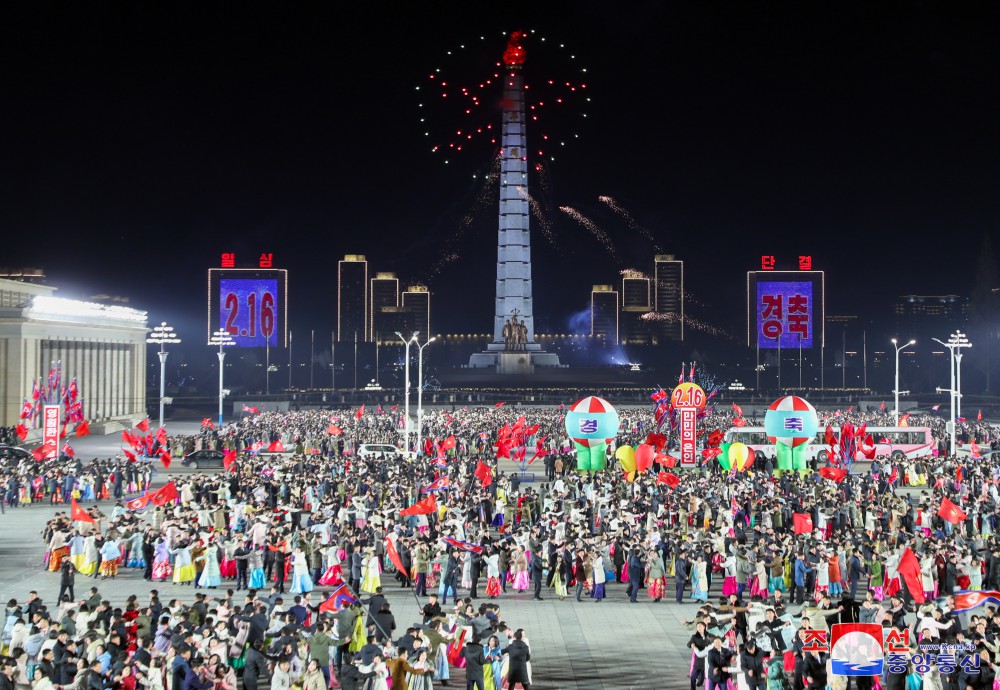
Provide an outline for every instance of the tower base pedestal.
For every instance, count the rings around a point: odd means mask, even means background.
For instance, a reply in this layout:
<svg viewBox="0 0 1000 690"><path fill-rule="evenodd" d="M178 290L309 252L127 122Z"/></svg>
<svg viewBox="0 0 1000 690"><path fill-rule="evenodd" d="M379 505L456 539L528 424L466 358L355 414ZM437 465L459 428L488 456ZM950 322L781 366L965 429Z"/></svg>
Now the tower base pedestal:
<svg viewBox="0 0 1000 690"><path fill-rule="evenodd" d="M538 350L528 350L524 351L489 351L472 354L468 368L484 369L492 368L500 375L522 375L534 373L535 367L562 367L557 354L545 352Z"/></svg>

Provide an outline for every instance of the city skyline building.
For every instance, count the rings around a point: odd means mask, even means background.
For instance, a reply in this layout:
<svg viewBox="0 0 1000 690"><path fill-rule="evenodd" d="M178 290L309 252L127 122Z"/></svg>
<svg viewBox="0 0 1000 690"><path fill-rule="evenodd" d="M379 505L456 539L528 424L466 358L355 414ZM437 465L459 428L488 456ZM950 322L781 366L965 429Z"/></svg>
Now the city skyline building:
<svg viewBox="0 0 1000 690"><path fill-rule="evenodd" d="M363 342L368 340L368 265L365 255L349 254L338 262L337 285L337 342L352 342L356 340Z"/></svg>
<svg viewBox="0 0 1000 690"><path fill-rule="evenodd" d="M386 307L399 307L400 301L399 280L394 272L377 272L370 282L369 309L369 329L368 340L374 342L383 340L387 334L394 336L394 330L388 329L383 319L384 313L382 309Z"/></svg>
<svg viewBox="0 0 1000 690"><path fill-rule="evenodd" d="M409 316L409 326L406 330L410 332L419 332L419 340L423 342L430 337L431 322L430 317L430 292L426 285L415 284L409 286L402 294L401 307Z"/></svg>
<svg viewBox="0 0 1000 690"><path fill-rule="evenodd" d="M606 346L614 346L619 344L619 294L612 285L593 285L591 295L591 337L602 338Z"/></svg>
<svg viewBox="0 0 1000 690"><path fill-rule="evenodd" d="M672 341L684 341L684 262L672 254L659 254L654 256L654 312L659 316L660 330L663 337Z"/></svg>

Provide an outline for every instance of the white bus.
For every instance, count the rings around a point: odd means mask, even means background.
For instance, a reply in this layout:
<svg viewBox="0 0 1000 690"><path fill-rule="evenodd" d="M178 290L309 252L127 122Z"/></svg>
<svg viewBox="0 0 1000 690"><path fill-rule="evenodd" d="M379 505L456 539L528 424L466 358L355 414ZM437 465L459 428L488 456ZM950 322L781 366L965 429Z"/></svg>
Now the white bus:
<svg viewBox="0 0 1000 690"><path fill-rule="evenodd" d="M875 457L891 457L896 460L930 456L936 454L936 447L931 435L930 427L868 427L865 435L871 435L876 447ZM769 441L764 427L733 427L725 434L724 443L742 442L754 451L756 460L763 460L765 456L772 458L776 457L775 443ZM825 427L817 433L815 440L807 445L806 458L811 461L814 457L823 465L829 460L830 450L825 441ZM840 427L832 427L835 436L839 438ZM866 460L859 450L855 460Z"/></svg>

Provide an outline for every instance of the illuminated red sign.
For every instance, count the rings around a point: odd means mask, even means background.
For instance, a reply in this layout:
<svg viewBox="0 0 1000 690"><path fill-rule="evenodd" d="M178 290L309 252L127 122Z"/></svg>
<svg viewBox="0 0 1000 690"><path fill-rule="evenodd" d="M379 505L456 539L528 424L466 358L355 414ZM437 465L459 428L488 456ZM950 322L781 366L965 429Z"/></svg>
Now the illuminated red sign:
<svg viewBox="0 0 1000 690"><path fill-rule="evenodd" d="M261 253L259 260L259 268L273 268L273 253Z"/></svg>
<svg viewBox="0 0 1000 690"><path fill-rule="evenodd" d="M235 266L236 257L235 253L230 253L226 252L221 254L221 268L234 268Z"/></svg>

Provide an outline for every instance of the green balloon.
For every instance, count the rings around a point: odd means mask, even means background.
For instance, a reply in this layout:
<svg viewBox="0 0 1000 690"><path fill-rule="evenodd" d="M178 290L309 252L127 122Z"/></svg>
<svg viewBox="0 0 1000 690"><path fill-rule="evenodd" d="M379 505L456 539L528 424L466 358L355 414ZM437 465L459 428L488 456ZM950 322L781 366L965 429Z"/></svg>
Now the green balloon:
<svg viewBox="0 0 1000 690"><path fill-rule="evenodd" d="M594 471L606 469L607 462L606 455L607 444L603 442L589 447L579 443L575 443L578 463L576 468L580 471Z"/></svg>

